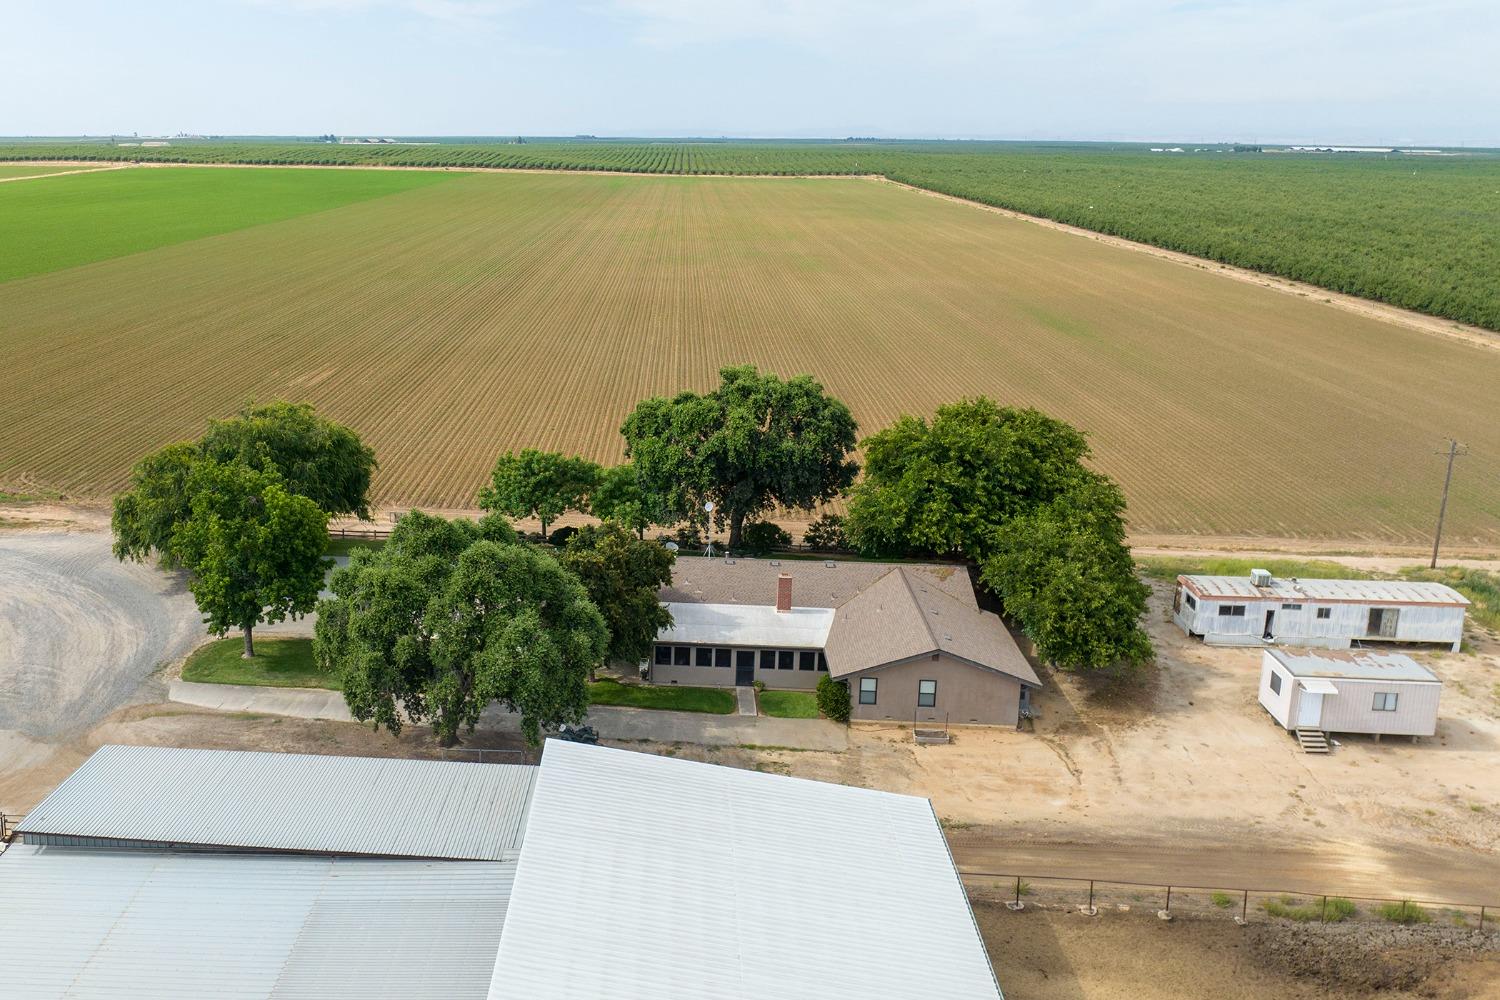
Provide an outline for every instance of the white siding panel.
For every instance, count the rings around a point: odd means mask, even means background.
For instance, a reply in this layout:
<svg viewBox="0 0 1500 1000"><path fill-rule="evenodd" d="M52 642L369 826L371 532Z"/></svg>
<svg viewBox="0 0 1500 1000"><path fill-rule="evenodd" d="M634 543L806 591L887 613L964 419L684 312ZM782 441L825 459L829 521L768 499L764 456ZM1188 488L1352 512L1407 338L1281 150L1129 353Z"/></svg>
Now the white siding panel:
<svg viewBox="0 0 1500 1000"><path fill-rule="evenodd" d="M1293 728L1291 724L1293 704L1293 694L1297 684L1296 679L1282 669L1269 651L1263 654L1259 690L1259 701L1279 724L1288 729ZM1280 676L1280 692L1271 691L1270 681L1273 671Z"/></svg>
<svg viewBox="0 0 1500 1000"><path fill-rule="evenodd" d="M1340 678L1331 678L1339 693L1333 696L1325 696L1321 727L1326 731L1338 733L1427 736L1434 735L1438 715L1441 685L1437 683L1352 680ZM1398 694L1397 710L1393 712L1375 711L1373 705L1375 692L1394 692Z"/></svg>

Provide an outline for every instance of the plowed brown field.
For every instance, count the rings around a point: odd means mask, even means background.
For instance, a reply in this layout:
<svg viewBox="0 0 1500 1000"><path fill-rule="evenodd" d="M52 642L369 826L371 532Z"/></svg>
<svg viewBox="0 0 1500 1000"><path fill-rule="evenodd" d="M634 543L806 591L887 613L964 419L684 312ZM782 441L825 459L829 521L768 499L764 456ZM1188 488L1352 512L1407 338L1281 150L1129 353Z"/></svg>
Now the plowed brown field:
<svg viewBox="0 0 1500 1000"><path fill-rule="evenodd" d="M1089 431L1098 465L1125 484L1136 531L1414 542L1426 536L1437 508L1443 438L1452 433L1470 447L1455 476L1449 537L1500 545L1500 349L1415 331L1057 231L867 180L465 175L396 195L0 285L0 485L47 485L75 495L104 495L119 486L136 457L254 399L304 398L365 434L382 461L376 490L384 504L468 506L498 452L526 444L618 459L618 423L641 396L710 386L719 365L747 361L788 374L809 371L850 404L865 431L969 393L1042 407Z"/></svg>

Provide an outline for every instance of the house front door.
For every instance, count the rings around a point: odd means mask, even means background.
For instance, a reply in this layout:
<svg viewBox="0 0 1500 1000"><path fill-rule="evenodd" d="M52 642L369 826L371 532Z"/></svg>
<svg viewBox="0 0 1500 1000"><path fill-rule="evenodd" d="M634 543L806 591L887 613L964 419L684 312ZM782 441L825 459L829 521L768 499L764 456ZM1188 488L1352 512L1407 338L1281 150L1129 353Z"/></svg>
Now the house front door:
<svg viewBox="0 0 1500 1000"><path fill-rule="evenodd" d="M735 654L736 674L736 686L749 686L753 684L756 653L754 650L737 650Z"/></svg>
<svg viewBox="0 0 1500 1000"><path fill-rule="evenodd" d="M1275 614L1275 610L1267 610L1265 614L1263 634L1263 639L1270 640L1273 638L1273 623Z"/></svg>
<svg viewBox="0 0 1500 1000"><path fill-rule="evenodd" d="M1310 693L1304 689L1300 692L1296 727L1300 729L1306 728L1313 729L1320 728L1323 693Z"/></svg>

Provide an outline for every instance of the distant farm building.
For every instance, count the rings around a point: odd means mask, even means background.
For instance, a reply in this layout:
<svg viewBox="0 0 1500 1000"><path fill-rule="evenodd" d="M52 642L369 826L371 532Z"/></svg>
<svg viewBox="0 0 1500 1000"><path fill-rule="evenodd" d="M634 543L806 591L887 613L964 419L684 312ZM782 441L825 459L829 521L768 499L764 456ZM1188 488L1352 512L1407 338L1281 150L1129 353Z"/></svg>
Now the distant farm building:
<svg viewBox="0 0 1500 1000"><path fill-rule="evenodd" d="M1173 601L1173 619L1188 634L1215 645L1295 645L1344 650L1354 645L1389 643L1436 644L1459 650L1468 600L1451 588L1438 583L1365 580L1307 580L1274 578L1268 571L1257 569L1248 577L1179 575Z"/></svg>
<svg viewBox="0 0 1500 1000"><path fill-rule="evenodd" d="M1301 732L1428 736L1435 734L1442 683L1431 671L1402 653L1369 651L1311 651L1299 653L1279 649L1264 651L1259 690L1259 702L1284 729Z"/></svg>
<svg viewBox="0 0 1500 1000"><path fill-rule="evenodd" d="M762 683L766 688L813 689L824 674L849 683L853 719L1016 726L1040 681L998 615L979 609L966 569L955 566L694 557L677 559L672 584L658 595L673 615L673 625L659 633L652 660L641 669L651 683L729 687Z"/></svg>

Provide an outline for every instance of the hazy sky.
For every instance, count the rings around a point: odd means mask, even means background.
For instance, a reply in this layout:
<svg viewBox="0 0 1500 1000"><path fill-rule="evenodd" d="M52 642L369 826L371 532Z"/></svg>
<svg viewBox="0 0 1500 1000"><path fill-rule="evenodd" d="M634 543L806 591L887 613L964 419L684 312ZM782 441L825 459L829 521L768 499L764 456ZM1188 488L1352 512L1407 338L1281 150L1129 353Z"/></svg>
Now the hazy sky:
<svg viewBox="0 0 1500 1000"><path fill-rule="evenodd" d="M0 0L0 134L158 133L315 134L880 136L1373 142L1500 145L1500 0L1134 0L924 0L720 0L46 0Z"/></svg>

